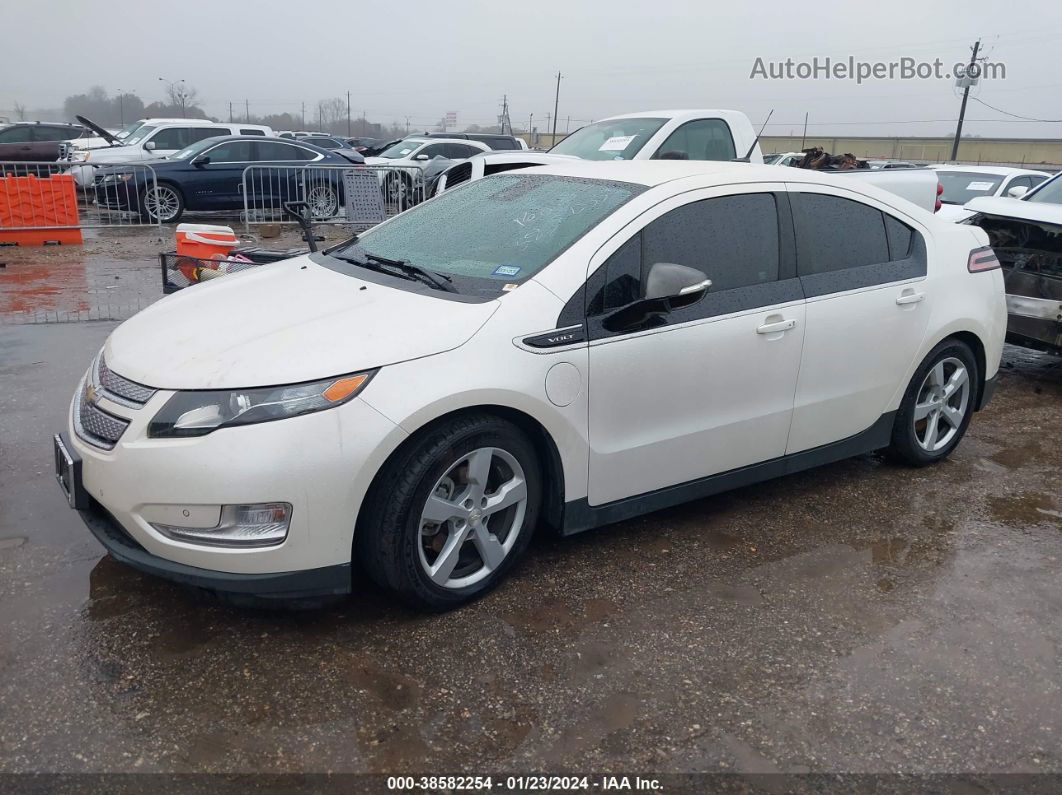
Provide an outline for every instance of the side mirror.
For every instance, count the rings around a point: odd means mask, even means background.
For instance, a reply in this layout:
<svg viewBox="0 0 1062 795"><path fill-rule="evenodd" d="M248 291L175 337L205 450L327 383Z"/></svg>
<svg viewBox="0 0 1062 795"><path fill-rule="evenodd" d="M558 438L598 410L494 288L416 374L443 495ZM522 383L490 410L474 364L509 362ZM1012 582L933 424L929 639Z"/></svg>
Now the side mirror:
<svg viewBox="0 0 1062 795"><path fill-rule="evenodd" d="M210 157L206 155L199 155L192 159L191 164L196 167L200 167L210 163Z"/></svg>
<svg viewBox="0 0 1062 795"><path fill-rule="evenodd" d="M424 154L418 154L414 159L418 161L426 161L430 159L428 155Z"/></svg>
<svg viewBox="0 0 1062 795"><path fill-rule="evenodd" d="M1012 187L1007 190L1007 196L1015 198L1019 198L1025 195L1030 189L1026 186L1019 186L1021 185Z"/></svg>
<svg viewBox="0 0 1062 795"><path fill-rule="evenodd" d="M693 305L703 298L712 284L703 272L697 269L673 263L656 263L650 268L646 281L645 298L633 302L616 310L604 319L604 326L611 331L622 331L658 325L669 312Z"/></svg>
<svg viewBox="0 0 1062 795"><path fill-rule="evenodd" d="M149 141L145 143L143 148L148 151L152 151L156 149L156 145L154 141Z"/></svg>

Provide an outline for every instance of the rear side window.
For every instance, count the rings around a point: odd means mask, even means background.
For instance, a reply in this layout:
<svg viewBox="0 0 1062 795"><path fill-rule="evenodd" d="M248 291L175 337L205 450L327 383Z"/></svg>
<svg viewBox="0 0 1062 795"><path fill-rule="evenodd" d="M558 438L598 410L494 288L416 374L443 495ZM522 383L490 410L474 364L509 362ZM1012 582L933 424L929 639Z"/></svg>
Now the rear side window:
<svg viewBox="0 0 1062 795"><path fill-rule="evenodd" d="M542 164L516 162L488 164L484 166L484 175L488 176L492 174L531 167Z"/></svg>
<svg viewBox="0 0 1062 795"><path fill-rule="evenodd" d="M187 141L186 145L210 138L223 136L228 134L228 130L221 128L216 128L204 127L202 128L191 128L187 130Z"/></svg>
<svg viewBox="0 0 1062 795"><path fill-rule="evenodd" d="M469 180L472 174L472 163L462 163L449 169L446 173L446 188L448 189Z"/></svg>
<svg viewBox="0 0 1062 795"><path fill-rule="evenodd" d="M823 194L799 193L794 203L799 275L805 276L888 262L890 257L883 214L877 209L853 200Z"/></svg>
<svg viewBox="0 0 1062 795"><path fill-rule="evenodd" d="M519 148L513 139L501 137L495 138L483 138L477 139L490 147L494 150L513 150Z"/></svg>
<svg viewBox="0 0 1062 795"><path fill-rule="evenodd" d="M884 218L890 256L890 260L898 260L910 256L913 240L914 232L909 226L889 215L884 213Z"/></svg>
<svg viewBox="0 0 1062 795"><path fill-rule="evenodd" d="M264 131L257 129L250 129L252 128L245 129L241 128L239 131L239 135L252 135L263 136L265 135Z"/></svg>

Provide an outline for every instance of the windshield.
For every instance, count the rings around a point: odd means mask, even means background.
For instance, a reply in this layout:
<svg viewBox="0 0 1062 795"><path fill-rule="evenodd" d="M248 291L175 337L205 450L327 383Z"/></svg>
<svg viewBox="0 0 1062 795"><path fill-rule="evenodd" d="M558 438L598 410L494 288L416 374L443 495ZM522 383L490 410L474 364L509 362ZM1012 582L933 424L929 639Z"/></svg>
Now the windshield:
<svg viewBox="0 0 1062 795"><path fill-rule="evenodd" d="M139 143L142 141L153 132L155 131L156 127L151 125L143 125L131 133L122 143L126 145L134 145Z"/></svg>
<svg viewBox="0 0 1062 795"><path fill-rule="evenodd" d="M548 175L504 174L464 184L398 216L386 223L363 234L355 244L368 254L399 260L455 277L454 286L461 292L496 295L507 285L522 282L535 274L594 226L645 188L626 183ZM475 280L462 282L459 276Z"/></svg>
<svg viewBox="0 0 1062 795"><path fill-rule="evenodd" d="M419 147L426 142L422 140L403 140L380 153L378 156L389 159L404 158L409 156Z"/></svg>
<svg viewBox="0 0 1062 795"><path fill-rule="evenodd" d="M996 175L964 171L949 171L937 170L938 180L943 187L943 192L940 196L941 203L962 205L974 198L993 195L1004 177Z"/></svg>
<svg viewBox="0 0 1062 795"><path fill-rule="evenodd" d="M764 156L763 160L764 164L776 164L786 155L782 154L772 154Z"/></svg>
<svg viewBox="0 0 1062 795"><path fill-rule="evenodd" d="M1056 177L1044 183L1042 187L1027 197L1025 200L1032 202L1051 203L1062 204L1062 181Z"/></svg>
<svg viewBox="0 0 1062 795"><path fill-rule="evenodd" d="M645 144L664 124L668 120L661 118L631 118L627 119L608 120L591 124L576 131L552 148L549 153L575 156L586 160L631 160Z"/></svg>
<svg viewBox="0 0 1062 795"><path fill-rule="evenodd" d="M124 140L132 133L140 128L145 123L139 119L138 121L132 122L124 127L114 136L120 140Z"/></svg>

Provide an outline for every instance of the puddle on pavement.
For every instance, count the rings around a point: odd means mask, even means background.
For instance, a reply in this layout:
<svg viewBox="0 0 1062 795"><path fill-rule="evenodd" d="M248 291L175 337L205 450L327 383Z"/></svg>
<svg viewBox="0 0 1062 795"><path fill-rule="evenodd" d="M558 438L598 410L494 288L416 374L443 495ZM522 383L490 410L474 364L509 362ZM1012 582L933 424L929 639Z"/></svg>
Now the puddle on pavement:
<svg viewBox="0 0 1062 795"><path fill-rule="evenodd" d="M988 503L990 515L996 522L1018 528L1023 528L1029 525L1048 524L1062 528L1062 511L1059 504L1049 496L1038 492L1022 492L1017 494L1002 496L989 496Z"/></svg>

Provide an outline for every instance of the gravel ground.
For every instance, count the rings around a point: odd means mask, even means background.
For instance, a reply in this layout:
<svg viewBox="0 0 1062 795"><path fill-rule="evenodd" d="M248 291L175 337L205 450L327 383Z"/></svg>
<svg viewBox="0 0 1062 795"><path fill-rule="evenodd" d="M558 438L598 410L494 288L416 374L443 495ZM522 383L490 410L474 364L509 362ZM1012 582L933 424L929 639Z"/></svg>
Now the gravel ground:
<svg viewBox="0 0 1062 795"><path fill-rule="evenodd" d="M63 502L51 474L50 434L58 429L75 382L114 322L54 323L0 327L0 766L4 772L239 772L470 773L528 771L684 773L1062 773L1062 491L1058 488L1062 453L1062 361L1008 346L998 392L950 460L929 469L908 469L868 455L560 540L541 533L508 583L473 605L440 617L412 614L363 582L343 604L310 612L259 612L223 607L111 561ZM0 252L0 315L73 311L100 301L112 275L123 305L154 299L153 240L139 240L121 260L107 252L113 241L94 243L81 251Z"/></svg>

